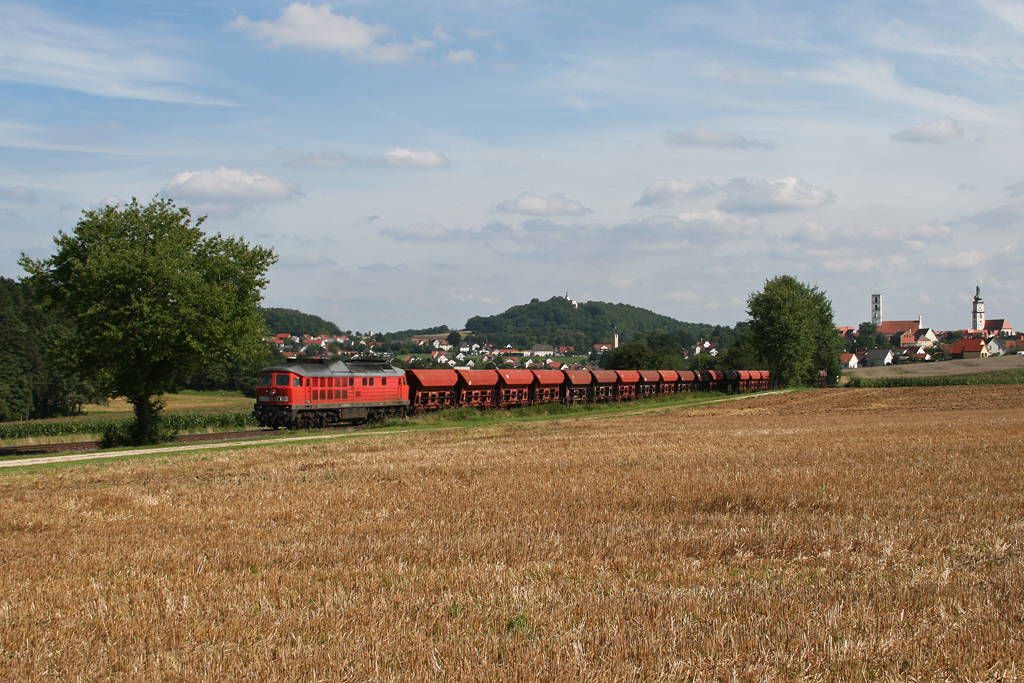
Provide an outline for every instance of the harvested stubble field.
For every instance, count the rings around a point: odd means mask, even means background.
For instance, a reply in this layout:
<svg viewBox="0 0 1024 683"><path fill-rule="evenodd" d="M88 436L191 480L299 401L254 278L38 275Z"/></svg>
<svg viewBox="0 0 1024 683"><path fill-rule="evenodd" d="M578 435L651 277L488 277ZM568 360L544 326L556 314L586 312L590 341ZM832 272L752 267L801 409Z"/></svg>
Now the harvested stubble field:
<svg viewBox="0 0 1024 683"><path fill-rule="evenodd" d="M1024 387L808 391L718 406L614 418L500 425L466 430L348 438L331 442L23 471L0 475L0 676L3 680L162 681L471 680L1018 680L1024 658L1024 572L1022 566Z"/></svg>

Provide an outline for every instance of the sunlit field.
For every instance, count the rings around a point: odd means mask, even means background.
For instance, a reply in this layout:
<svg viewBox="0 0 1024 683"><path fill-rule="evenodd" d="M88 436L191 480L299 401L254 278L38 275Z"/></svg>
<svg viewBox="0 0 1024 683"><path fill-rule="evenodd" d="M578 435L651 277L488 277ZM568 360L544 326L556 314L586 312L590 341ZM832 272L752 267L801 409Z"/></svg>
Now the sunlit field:
<svg viewBox="0 0 1024 683"><path fill-rule="evenodd" d="M563 680L611 681L912 680L1018 680L1024 658L1024 462L1024 387L816 390L686 410L388 435L363 434L331 441L0 472L0 679L72 681Z"/></svg>

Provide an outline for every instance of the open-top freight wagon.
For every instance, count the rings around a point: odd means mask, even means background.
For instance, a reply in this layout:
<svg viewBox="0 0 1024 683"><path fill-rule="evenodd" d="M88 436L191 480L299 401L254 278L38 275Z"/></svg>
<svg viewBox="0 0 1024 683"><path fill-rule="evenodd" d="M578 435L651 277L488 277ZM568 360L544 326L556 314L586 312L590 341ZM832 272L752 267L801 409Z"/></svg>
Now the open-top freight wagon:
<svg viewBox="0 0 1024 683"><path fill-rule="evenodd" d="M483 409L504 409L548 403L576 404L627 401L639 398L694 391L716 391L726 393L742 393L768 389L770 376L767 371L675 371L541 370L399 369L381 361L350 361L307 359L266 368L261 371L254 414L259 424L266 427L317 428L344 422L355 422L405 416L454 407L473 407Z"/></svg>

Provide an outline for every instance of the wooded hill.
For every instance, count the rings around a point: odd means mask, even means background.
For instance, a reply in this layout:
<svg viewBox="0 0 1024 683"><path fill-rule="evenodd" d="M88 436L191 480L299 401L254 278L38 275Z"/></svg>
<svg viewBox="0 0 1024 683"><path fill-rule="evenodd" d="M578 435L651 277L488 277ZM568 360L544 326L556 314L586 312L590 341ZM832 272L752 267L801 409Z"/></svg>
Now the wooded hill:
<svg viewBox="0 0 1024 683"><path fill-rule="evenodd" d="M619 334L621 343L642 339L657 330L668 332L682 347L694 344L700 339L718 342L724 346L731 344L737 334L733 327L683 322L636 306L601 302L580 303L577 307L563 297L553 297L545 302L535 298L528 304L513 307L500 314L486 317L478 316L469 319L465 328L472 331L472 340L527 349L536 344L548 344L556 346L574 346L578 352L586 353L594 343L611 343L615 333Z"/></svg>
<svg viewBox="0 0 1024 683"><path fill-rule="evenodd" d="M267 329L272 336L282 333L298 336L307 335L313 336L328 335L341 335L341 331L335 323L323 319L315 315L304 313L298 310L282 308L264 308Z"/></svg>

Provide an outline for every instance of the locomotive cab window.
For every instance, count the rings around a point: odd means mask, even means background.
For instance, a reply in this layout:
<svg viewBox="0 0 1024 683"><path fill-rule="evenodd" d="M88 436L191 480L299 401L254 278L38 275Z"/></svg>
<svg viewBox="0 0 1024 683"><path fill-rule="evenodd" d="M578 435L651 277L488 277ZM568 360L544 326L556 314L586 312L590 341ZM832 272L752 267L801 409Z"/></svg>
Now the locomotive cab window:
<svg viewBox="0 0 1024 683"><path fill-rule="evenodd" d="M275 386L288 386L289 382L288 381L288 375L283 374L275 375Z"/></svg>
<svg viewBox="0 0 1024 683"><path fill-rule="evenodd" d="M269 374L261 374L259 382L261 386L268 386L272 384L273 375Z"/></svg>
<svg viewBox="0 0 1024 683"><path fill-rule="evenodd" d="M300 377L294 377L293 380L293 386L297 387L301 387L302 385L302 378Z"/></svg>

